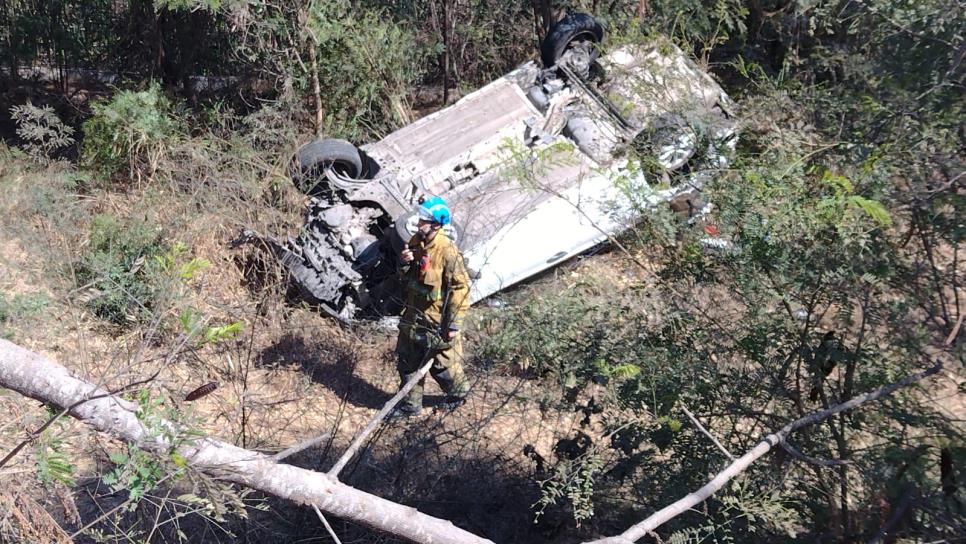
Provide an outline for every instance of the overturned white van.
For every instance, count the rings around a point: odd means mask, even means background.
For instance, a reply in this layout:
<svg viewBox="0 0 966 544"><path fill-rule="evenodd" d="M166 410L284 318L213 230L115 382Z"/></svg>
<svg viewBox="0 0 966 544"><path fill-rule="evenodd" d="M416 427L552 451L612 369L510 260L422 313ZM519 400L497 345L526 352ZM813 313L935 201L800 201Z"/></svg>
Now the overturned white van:
<svg viewBox="0 0 966 544"><path fill-rule="evenodd" d="M704 182L726 163L737 134L725 92L667 39L621 46L601 56L603 29L591 16L574 12L558 22L543 42L541 63L529 62L448 107L400 129L381 140L358 147L344 140L316 140L300 148L292 180L311 197L302 234L283 240L246 231L239 240L262 243L278 256L305 297L335 316L348 320L363 311L373 315L393 314L400 309L395 261L402 244L415 230L414 208L422 196L440 195L449 203L454 221L447 231L460 247L473 280L473 303L588 249L634 223L646 209L663 202L694 197Z"/></svg>

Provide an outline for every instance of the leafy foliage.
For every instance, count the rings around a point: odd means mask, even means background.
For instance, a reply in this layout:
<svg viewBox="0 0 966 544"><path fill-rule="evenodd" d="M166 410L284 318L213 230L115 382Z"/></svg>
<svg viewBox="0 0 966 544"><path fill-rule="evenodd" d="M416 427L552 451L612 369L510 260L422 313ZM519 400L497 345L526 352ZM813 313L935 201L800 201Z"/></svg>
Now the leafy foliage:
<svg viewBox="0 0 966 544"><path fill-rule="evenodd" d="M541 497L533 507L537 521L549 506L565 501L572 506L574 519L579 527L581 522L594 516L593 496L595 479L599 474L604 464L603 460L597 456L592 454L577 460L564 460L554 466L554 474L549 478L539 482L541 489Z"/></svg>
<svg viewBox="0 0 966 544"><path fill-rule="evenodd" d="M120 325L133 323L149 317L159 294L159 286L153 282L145 265L165 252L160 232L145 222L133 220L123 222L111 215L101 214L93 217L90 224L90 238L89 249L76 264L77 285L90 287L94 290L86 304L98 316Z"/></svg>
<svg viewBox="0 0 966 544"><path fill-rule="evenodd" d="M73 144L73 127L63 123L50 106L37 107L29 101L25 104L11 107L11 117L17 125L17 135L23 142L22 147L32 156L46 160L52 157L55 152Z"/></svg>
<svg viewBox="0 0 966 544"><path fill-rule="evenodd" d="M733 454L747 450L761 434L804 414L892 381L936 356L954 365L962 356L962 339L943 345L962 312L961 257L966 199L962 193L964 5L937 1L626 1L610 3L564 2L555 9L597 9L613 45L663 34L714 70L735 100L742 133L734 161L707 180L701 199L714 204L708 216L684 218L657 209L621 239L632 274L597 279L595 269L549 279L550 290L498 312L477 311L483 338L476 348L489 369L534 379L543 409L577 412L576 438L564 437L534 478L535 512L564 508L588 533L624 527L643 510L678 499L723 467L727 459L682 412L686 406ZM312 108L320 111L314 130L364 142L411 120L410 102L436 88L448 72L451 85L468 91L534 54L546 3L498 0L389 2L301 0L296 2L186 0L121 2L58 0L0 4L0 61L13 81L33 65L53 66L59 93L81 102L74 67L113 70L140 81L95 105L83 129L83 171L32 164L28 182L18 181L22 153L0 145L0 173L10 218L24 211L32 221L8 221L18 234L40 225L67 239L83 301L97 315L128 327L175 314L186 344L200 350L240 334L241 321L217 320L180 302L185 285L209 266L146 219L106 215L102 188L115 188L108 175L153 178L143 209L184 208L186 217L232 209L222 226L258 216L275 227L298 206L285 201L285 170L292 147L304 139ZM724 493L664 528L672 542L867 541L908 496L916 508L894 531L911 540L946 540L962 534L962 485L963 433L927 401L930 391L912 390L796 433L792 443L810 457L851 461L836 469L806 465L778 450ZM105 481L139 499L170 475L192 477L174 450L151 456L131 449L113 455L117 465ZM12 109L26 151L36 156L60 156L73 134L47 107L28 104ZM58 441L41 437L35 457L44 481L69 481L71 466ZM554 148L543 154L509 148L514 178L525 181L554 160ZM688 181L689 170L663 177L644 145L628 158L660 188ZM235 495L202 498L195 489L179 497L187 506L221 519ZM0 297L0 323L11 326L34 310L26 298ZM640 212L649 208L643 186L615 180ZM200 81L233 89L214 104L195 91ZM155 413L175 414L144 397L140 415L150 427ZM84 244L69 241L78 224L89 225ZM195 109L191 116L173 94L181 93Z"/></svg>
<svg viewBox="0 0 966 544"><path fill-rule="evenodd" d="M4 323L19 318L29 316L41 311L50 304L50 300L48 296L42 293L33 293L27 294L21 293L10 296L0 292L0 323Z"/></svg>
<svg viewBox="0 0 966 544"><path fill-rule="evenodd" d="M592 494L597 504L627 491L646 504L665 504L700 486L721 464L709 441L678 416L680 406L699 408L706 425L733 452L748 450L756 437L810 411L842 401L907 374L927 361L930 342L941 341L954 324L955 261L962 232L950 215L961 208L961 196L950 190L961 167L948 121L960 108L945 92L952 60L948 46L961 40L948 31L948 15L935 12L921 20L896 3L865 3L847 24L833 17L834 4L787 5L801 18L793 29L759 11L754 25L782 33L787 51L741 55L733 66L743 83L738 94L743 128L736 158L706 183L701 199L714 203L712 214L685 221L659 210L620 240L646 281L605 290L582 278L547 290L554 292L482 320L488 335L481 350L486 361L528 371L555 388L544 393L549 400L585 413L588 427L598 418L614 432ZM882 465L898 466L880 456L887 449L908 452L918 444L896 430L914 419L924 433L963 439L918 393L906 391L885 402L799 432L792 438L811 456L836 459L864 458L856 466L814 473L779 455L774 467L753 466L741 482L741 495L726 494L708 503L708 517L685 516L672 523L673 541L791 542L803 530L822 535L820 526L844 539L876 532L878 520L856 504L894 503L912 487L929 496L925 523L909 531L939 539L962 528L942 513L934 454L926 462L934 469L912 476L904 469L903 484L882 491ZM862 28L876 41L897 29L932 42L932 58L917 79L876 77L896 69L897 61L861 43ZM732 52L750 29L722 21L712 27L693 26L693 41L666 27L682 44L689 40L699 50L727 35L717 54ZM546 479L538 475L544 503L566 497L567 477ZM864 451L860 445L875 437L886 440L880 451ZM921 41L901 55L911 61L925 52ZM666 24L660 10L678 8L651 3L657 15L650 24ZM901 112L883 104L899 96L908 101ZM624 184L629 199L636 201L642 188ZM587 512L583 497L575 498L574 512ZM606 368L639 368L617 376ZM562 474L569 474L566 459L557 459ZM724 244L707 244L711 231ZM928 21L940 24L934 30L918 26Z"/></svg>
<svg viewBox="0 0 966 544"><path fill-rule="evenodd" d="M204 316L197 311L191 308L187 308L180 313L179 320L181 330L186 334L189 341L194 341L200 346L207 344L212 344L224 341L234 337L241 332L243 328L243 323L236 321L220 325L208 325Z"/></svg>
<svg viewBox="0 0 966 544"><path fill-rule="evenodd" d="M63 448L65 440L65 422L62 418L43 431L37 439L34 445L34 455L37 472L37 477L42 484L48 487L56 483L73 487L75 467L70 458ZM48 418L58 414L49 408L45 411Z"/></svg>
<svg viewBox="0 0 966 544"><path fill-rule="evenodd" d="M144 91L120 91L111 100L97 103L92 106L93 114L83 125L82 162L87 166L109 176L127 164L131 175L140 174L143 168L150 174L156 169L156 165L162 151L176 141L184 131L183 123L176 117L176 105L164 95L159 85L153 83Z"/></svg>
<svg viewBox="0 0 966 544"><path fill-rule="evenodd" d="M115 491L123 489L129 493L129 510L136 509L139 501L163 480L177 480L182 477L187 466L187 460L177 452L178 448L200 435L196 430L181 427L186 419L190 421L190 416L184 417L176 413L173 408L166 404L165 397L152 395L149 390L143 389L137 393L138 406L136 416L146 429L146 439L159 441L166 445L166 451L159 453L149 452L140 448L135 444L128 444L126 451L111 453L110 461L117 466L102 478L105 484L110 485Z"/></svg>
<svg viewBox="0 0 966 544"><path fill-rule="evenodd" d="M412 27L405 23L388 21L384 10L377 8L356 10L347 2L310 0L285 5L254 1L242 13L229 6L225 6L226 16L244 21L247 32L238 35L237 51L241 58L262 68L275 81L283 100L293 102L300 96L310 96L315 93L314 82L318 80L322 122L316 131L357 140L383 133L410 120L407 97L410 83L419 77L425 51L415 40Z"/></svg>
<svg viewBox="0 0 966 544"><path fill-rule="evenodd" d="M77 283L85 292L86 305L98 316L119 325L129 326L155 318L165 309L179 305L185 284L195 277L198 272L210 265L204 259L189 257L187 246L180 242L167 243L161 230L148 222L132 218L122 220L110 215L100 214L91 219L88 249L74 265Z"/></svg>

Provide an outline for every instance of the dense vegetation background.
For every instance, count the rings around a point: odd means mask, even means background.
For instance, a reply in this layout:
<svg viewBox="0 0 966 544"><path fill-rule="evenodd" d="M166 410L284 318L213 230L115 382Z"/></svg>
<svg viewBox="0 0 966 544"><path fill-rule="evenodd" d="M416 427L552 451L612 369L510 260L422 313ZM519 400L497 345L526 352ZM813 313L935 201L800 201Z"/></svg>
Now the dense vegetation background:
<svg viewBox="0 0 966 544"><path fill-rule="evenodd" d="M521 443L493 452L477 442L492 418L470 416L455 430L430 423L390 433L352 473L353 484L503 542L576 542L620 530L701 485L730 461L684 414L687 409L736 456L785 423L940 362L945 369L926 384L807 428L713 499L662 528L655 542L960 542L966 533L963 356L962 243L966 208L963 179L964 4L958 0L657 0L557 3L540 0L288 1L252 0L8 0L0 6L0 229L0 331L119 387L155 374L157 380L135 393L149 418L164 415L257 449L280 446L274 431L323 406L298 404L314 394L301 380L281 385L286 401L259 395L253 384L282 359L326 359L336 366L298 369L321 384L345 368L391 374L390 338L377 331L345 331L284 302L285 281L277 266L255 253L231 252L225 246L241 226L292 233L300 222L301 198L287 179L293 151L315 134L364 142L386 134L534 57L551 22L570 9L594 13L608 28L606 45L666 34L714 74L735 101L742 134L734 159L704 190L713 213L697 226L662 208L610 245L610 251L574 263L504 296L505 306L475 310L471 373L498 395L559 419L548 445ZM231 541L283 534L288 541L328 539L312 512L252 496L187 471L180 462L82 436L66 421L37 435L17 463L0 468L0 541ZM16 417L0 426L4 454L46 419L41 411L5 395L0 398ZM223 403L189 414L171 392L211 380L222 383ZM389 538L337 522L345 541L384 542ZM733 242L728 251L705 252L700 240L712 231ZM329 456L328 447L293 461L318 469ZM495 415L517 404L481 407Z"/></svg>

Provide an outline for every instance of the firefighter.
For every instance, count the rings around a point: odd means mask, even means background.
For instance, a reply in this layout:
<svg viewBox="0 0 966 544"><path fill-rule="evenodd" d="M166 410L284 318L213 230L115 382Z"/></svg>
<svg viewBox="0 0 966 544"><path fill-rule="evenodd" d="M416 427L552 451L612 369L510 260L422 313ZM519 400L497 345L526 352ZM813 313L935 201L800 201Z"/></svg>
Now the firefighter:
<svg viewBox="0 0 966 544"><path fill-rule="evenodd" d="M454 409L464 402L468 391L468 384L461 364L463 355L460 334L464 316L469 304L469 279L459 250L442 228L451 222L450 211L444 200L436 195L421 200L418 209L418 231L404 246L400 256L405 302L405 308L400 324L396 350L401 387L427 362L432 361L430 373L446 395L441 407L445 409ZM425 380L420 380L393 413L393 417L408 417L418 414L422 407L423 384Z"/></svg>

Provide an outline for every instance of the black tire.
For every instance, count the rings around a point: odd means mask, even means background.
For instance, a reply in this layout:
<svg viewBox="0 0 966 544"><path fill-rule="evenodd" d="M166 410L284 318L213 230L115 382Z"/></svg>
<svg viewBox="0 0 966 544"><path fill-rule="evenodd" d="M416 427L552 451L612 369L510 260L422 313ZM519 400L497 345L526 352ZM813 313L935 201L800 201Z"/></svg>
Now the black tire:
<svg viewBox="0 0 966 544"><path fill-rule="evenodd" d="M313 141L301 147L297 153L296 160L297 171L294 177L295 184L303 193L310 194L316 192L319 185L324 179L324 170L330 166L340 173L351 178L359 178L363 172L363 162L359 150L351 143L345 140L337 139L324 139Z"/></svg>
<svg viewBox="0 0 966 544"><path fill-rule="evenodd" d="M573 42L589 41L598 45L603 39L604 30L600 23L593 16L583 13L570 13L554 25L548 33L541 46L541 58L545 67L549 68L555 65L559 59ZM595 59L598 53L597 48L593 47L591 53L591 62Z"/></svg>

